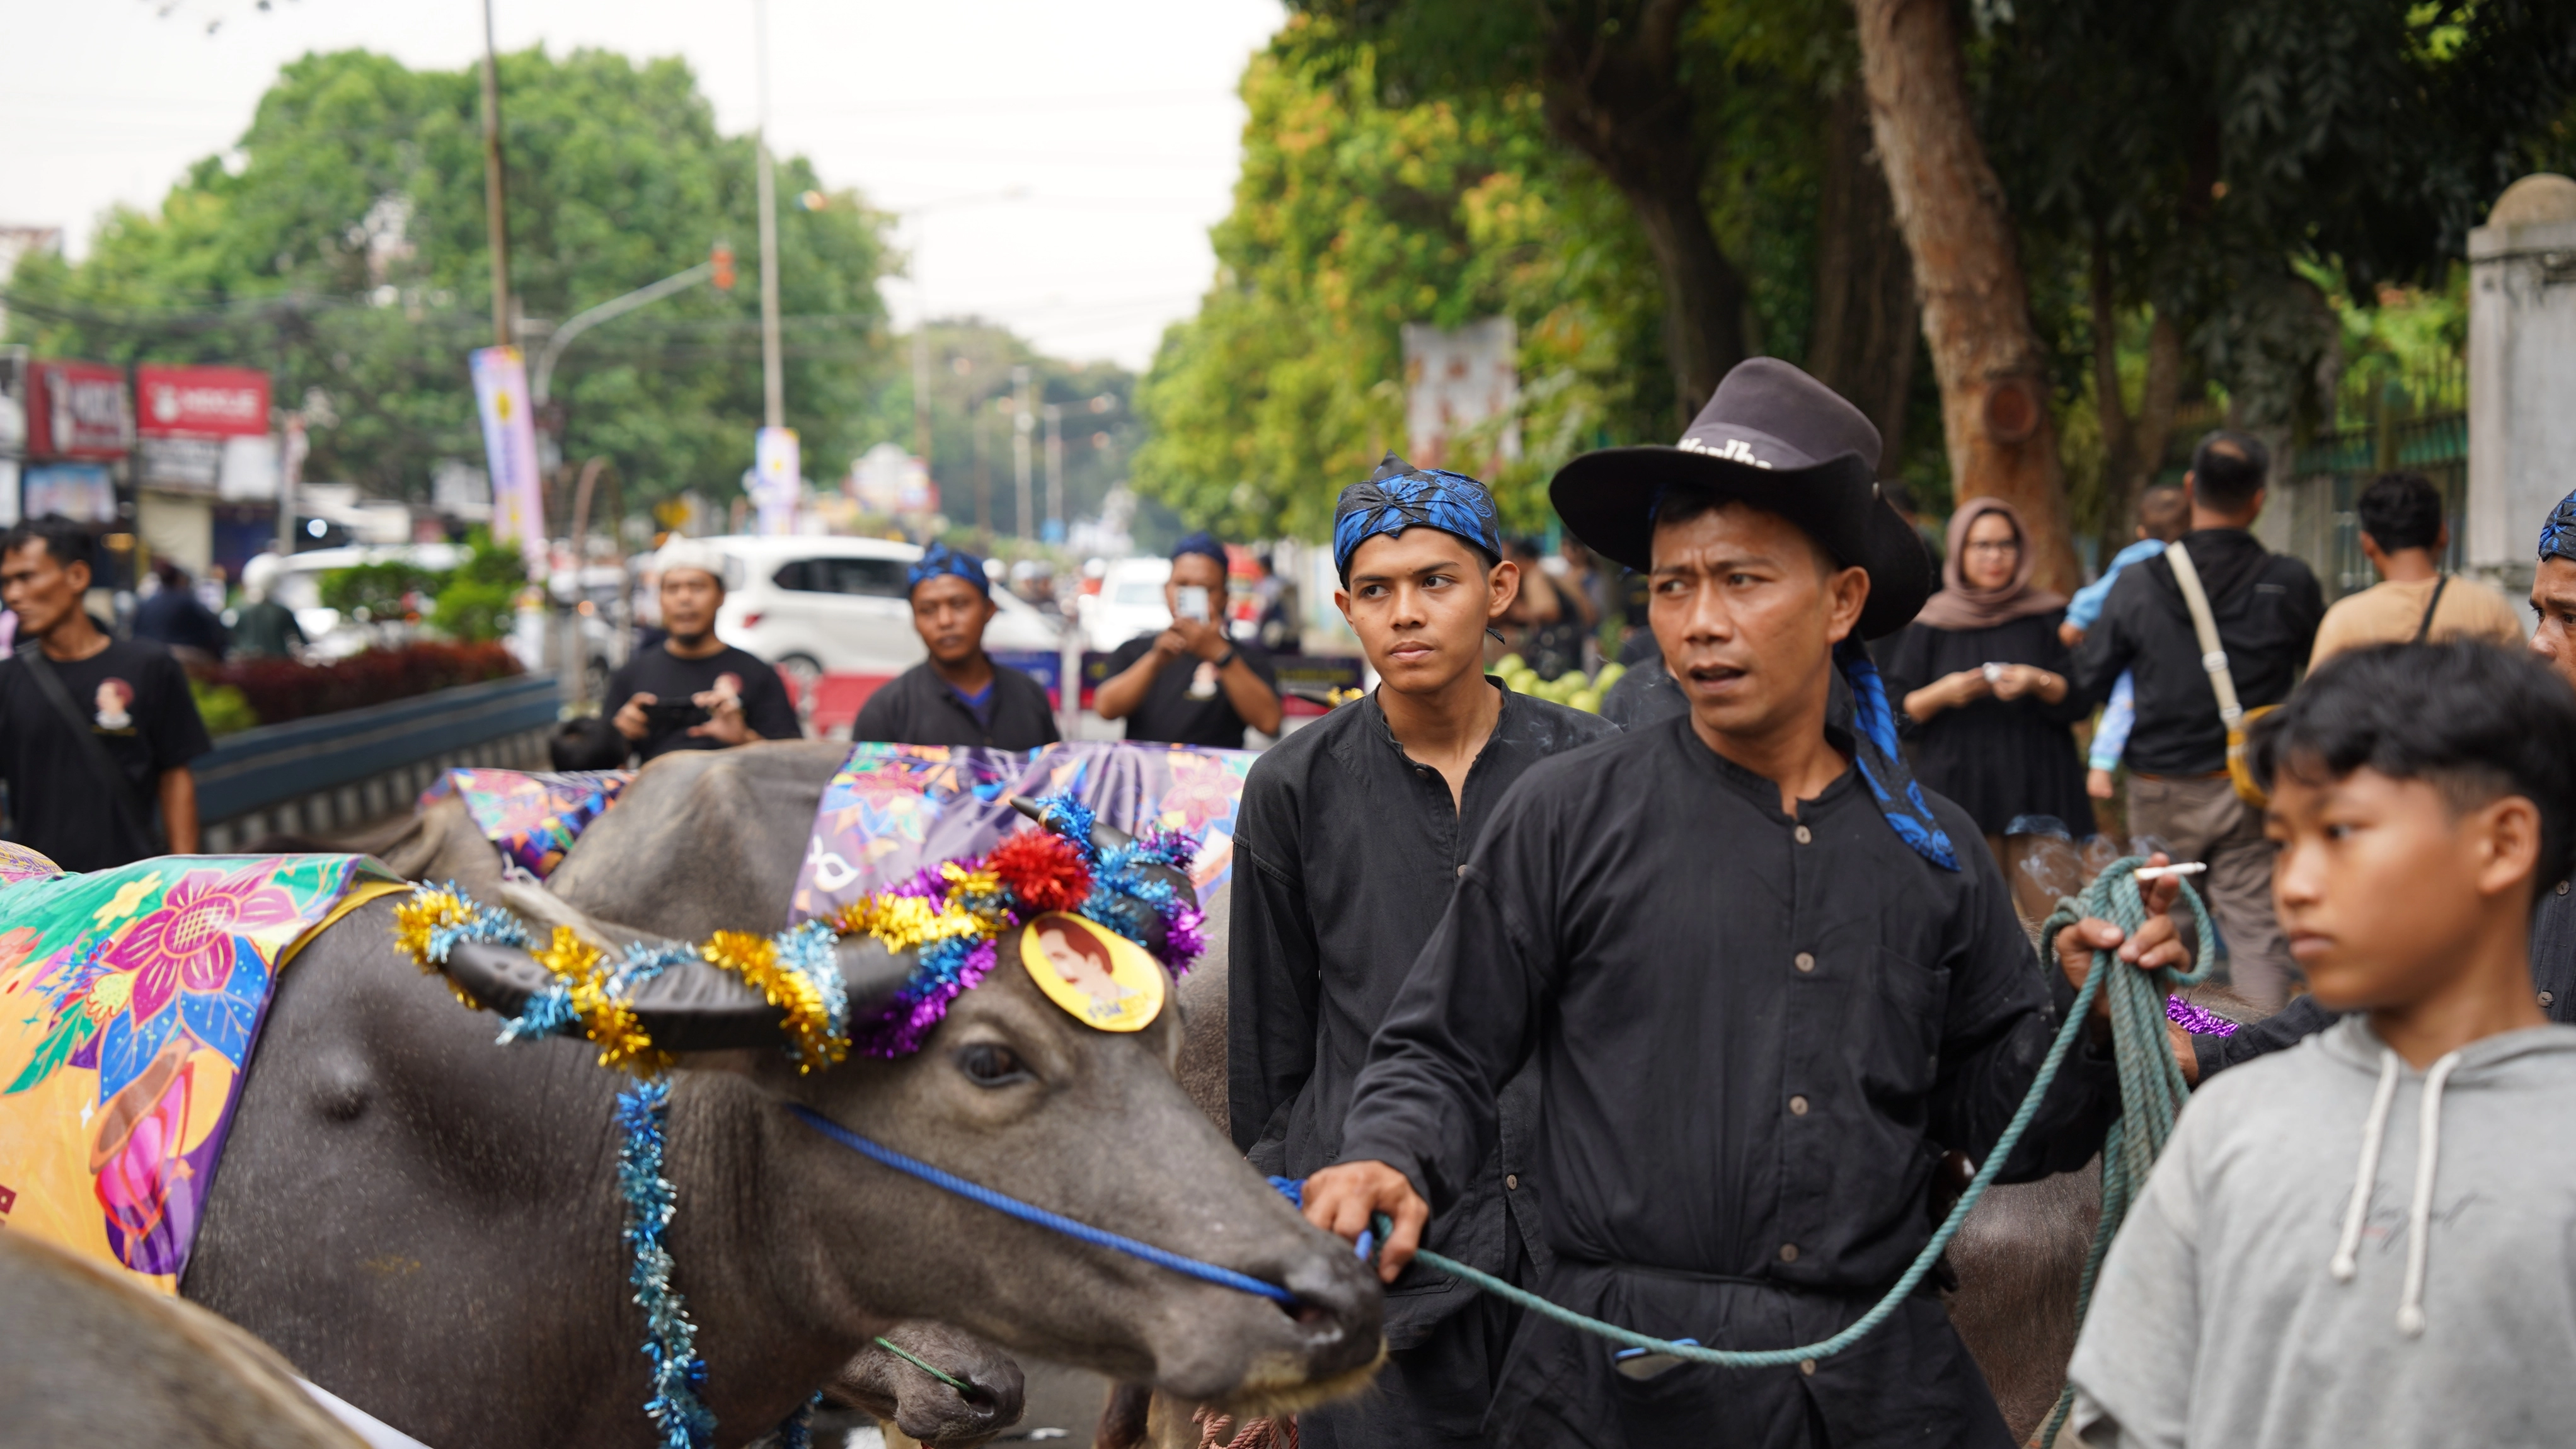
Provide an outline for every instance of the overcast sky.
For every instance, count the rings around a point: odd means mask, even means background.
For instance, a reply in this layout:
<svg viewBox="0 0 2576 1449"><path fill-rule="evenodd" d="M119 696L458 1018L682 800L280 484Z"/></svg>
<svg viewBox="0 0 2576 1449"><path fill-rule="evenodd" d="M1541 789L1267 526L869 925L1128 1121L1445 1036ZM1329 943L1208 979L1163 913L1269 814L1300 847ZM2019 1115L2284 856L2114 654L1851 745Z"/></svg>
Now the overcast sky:
<svg viewBox="0 0 2576 1449"><path fill-rule="evenodd" d="M1214 269L1205 231L1228 210L1243 112L1233 90L1246 59L1282 22L1279 0L944 0L768 0L773 145L810 156L830 186L856 186L881 208L939 207L906 222L933 315L975 312L1011 325L1053 354L1145 365L1165 325L1190 314ZM480 54L483 10L477 0L277 0L264 12L252 0L0 0L0 29L14 62L0 97L0 224L63 225L78 256L99 214L116 203L155 207L189 161L230 148L280 64L309 50L370 47L417 67L460 67ZM684 55L727 133L751 130L758 108L753 0L493 0L502 49L602 47L639 57ZM903 326L913 313L909 287L892 282L888 299Z"/></svg>

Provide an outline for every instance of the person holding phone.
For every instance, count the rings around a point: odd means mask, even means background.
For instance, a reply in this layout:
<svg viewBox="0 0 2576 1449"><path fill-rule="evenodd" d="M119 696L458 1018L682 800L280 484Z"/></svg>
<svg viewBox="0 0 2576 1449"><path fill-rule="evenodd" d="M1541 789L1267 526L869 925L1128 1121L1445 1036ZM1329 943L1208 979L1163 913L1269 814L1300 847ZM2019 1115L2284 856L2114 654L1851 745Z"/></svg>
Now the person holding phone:
<svg viewBox="0 0 2576 1449"><path fill-rule="evenodd" d="M1186 536L1175 548L1165 596L1174 620L1167 629L1130 640L1111 657L1109 676L1097 688L1094 709L1104 719L1127 721L1126 739L1241 749L1247 727L1272 735L1279 734L1282 712L1272 660L1257 644L1231 640L1220 623L1228 576L1224 547L1205 531Z"/></svg>
<svg viewBox="0 0 2576 1449"><path fill-rule="evenodd" d="M659 601L667 634L659 645L637 651L611 677L605 698L622 701L610 722L645 762L679 749L720 749L763 740L802 737L795 711L775 670L747 651L725 644L714 634L714 620L724 598L724 556L705 544L683 539L666 544L659 554Z"/></svg>

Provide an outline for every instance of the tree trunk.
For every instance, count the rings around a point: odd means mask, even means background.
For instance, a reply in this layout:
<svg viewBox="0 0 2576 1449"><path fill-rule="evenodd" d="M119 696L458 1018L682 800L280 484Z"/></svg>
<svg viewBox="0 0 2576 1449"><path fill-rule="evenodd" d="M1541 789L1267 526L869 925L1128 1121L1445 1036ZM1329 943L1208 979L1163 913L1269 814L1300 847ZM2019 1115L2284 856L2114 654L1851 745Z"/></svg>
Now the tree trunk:
<svg viewBox="0 0 2576 1449"><path fill-rule="evenodd" d="M2118 314L2106 244L2098 233L2094 236L2090 283L2096 400L2104 447L2102 537L2107 552L2133 538L2136 502L2161 466L2178 404L2183 361L2181 334L2170 316L2159 308L2149 331L2147 363L2138 410L2133 416L2128 410L2118 371Z"/></svg>
<svg viewBox="0 0 2576 1449"><path fill-rule="evenodd" d="M1999 496L2018 508L2039 547L2036 582L2063 590L2080 582L2068 530L2066 502L2042 345L2034 329L2007 204L1972 123L1954 20L1947 0L1853 0L1874 135L1899 222L1912 252L1924 334L1942 394L1945 434L1955 497Z"/></svg>
<svg viewBox="0 0 2576 1449"><path fill-rule="evenodd" d="M1553 132L1595 163L1630 202L1654 256L1666 299L1665 338L1682 422L1697 414L1724 375L1746 355L1746 284L1716 242L1700 190L1707 160L1694 134L1692 99L1679 73L1680 27L1690 0L1646 0L1630 24L1608 25L1587 9L1552 31L1542 69L1543 106Z"/></svg>
<svg viewBox="0 0 2576 1449"><path fill-rule="evenodd" d="M1856 80L1831 99L1820 202L1814 322L1807 370L1861 409L1882 433L1882 473L1892 477L1901 454L1920 323L1910 257L1872 144L1868 104Z"/></svg>

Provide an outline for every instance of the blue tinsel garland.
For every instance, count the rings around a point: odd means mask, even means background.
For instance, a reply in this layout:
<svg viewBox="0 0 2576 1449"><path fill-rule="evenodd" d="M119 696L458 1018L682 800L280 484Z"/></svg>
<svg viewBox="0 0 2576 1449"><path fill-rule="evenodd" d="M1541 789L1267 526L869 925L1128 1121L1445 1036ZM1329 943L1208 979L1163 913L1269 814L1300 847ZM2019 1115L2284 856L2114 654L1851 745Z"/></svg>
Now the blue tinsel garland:
<svg viewBox="0 0 2576 1449"><path fill-rule="evenodd" d="M712 1444L716 1420L700 1398L707 1367L694 1349L695 1326L687 1314L683 1298L670 1282L672 1263L663 1234L676 1208L674 1186L662 1175L669 1085L663 1078L637 1082L617 1097L616 1116L623 1138L618 1171L620 1193L626 1208L625 1239L634 1260L630 1273L636 1303L645 1310L649 1332L641 1350L648 1362L653 1393L642 1407L658 1428L663 1449L703 1449Z"/></svg>

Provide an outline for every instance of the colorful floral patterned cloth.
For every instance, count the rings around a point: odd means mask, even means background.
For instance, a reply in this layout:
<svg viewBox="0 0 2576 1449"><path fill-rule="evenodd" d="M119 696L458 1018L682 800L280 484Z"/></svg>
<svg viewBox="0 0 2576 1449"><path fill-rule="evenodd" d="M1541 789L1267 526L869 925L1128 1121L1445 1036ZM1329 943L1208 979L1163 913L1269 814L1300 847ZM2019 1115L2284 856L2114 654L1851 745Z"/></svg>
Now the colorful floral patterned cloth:
<svg viewBox="0 0 2576 1449"><path fill-rule="evenodd" d="M1231 877L1231 831L1254 753L1132 742L1071 742L1026 752L970 747L859 743L823 793L805 862L791 900L791 924L830 915L854 899L901 882L926 865L983 853L1028 823L1008 806L1010 796L1075 795L1108 824L1132 832L1151 821L1198 835L1203 844L1191 874L1203 906Z"/></svg>
<svg viewBox="0 0 2576 1449"><path fill-rule="evenodd" d="M424 809L451 794L461 799L475 825L505 856L541 879L548 875L587 826L613 805L634 772L630 771L531 773L489 768L453 768L421 795L419 805Z"/></svg>
<svg viewBox="0 0 2576 1449"><path fill-rule="evenodd" d="M358 856L164 857L91 874L26 874L22 857L0 857L0 975L0 1231L24 1231L130 1271L161 1291L175 1294L223 1144L243 1071L255 1044L278 973L308 935L369 898L408 888L374 861Z"/></svg>

